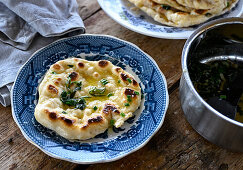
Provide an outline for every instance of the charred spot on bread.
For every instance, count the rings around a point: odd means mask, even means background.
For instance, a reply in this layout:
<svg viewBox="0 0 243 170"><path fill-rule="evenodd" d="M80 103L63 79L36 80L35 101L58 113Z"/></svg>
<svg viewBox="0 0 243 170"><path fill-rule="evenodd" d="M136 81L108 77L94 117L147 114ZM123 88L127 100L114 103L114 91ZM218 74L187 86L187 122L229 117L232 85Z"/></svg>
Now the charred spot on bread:
<svg viewBox="0 0 243 170"><path fill-rule="evenodd" d="M103 110L104 115L105 114L109 114L113 112L114 113L120 114L120 112L114 105L110 104L105 104L105 106Z"/></svg>
<svg viewBox="0 0 243 170"><path fill-rule="evenodd" d="M129 95L134 98L135 98L137 94L136 95L135 91L129 88L126 88L124 92L124 93L127 97Z"/></svg>
<svg viewBox="0 0 243 170"><path fill-rule="evenodd" d="M108 61L104 60L102 60L98 62L98 65L103 68L107 66L109 64Z"/></svg>
<svg viewBox="0 0 243 170"><path fill-rule="evenodd" d="M80 62L79 61L78 65L81 69L82 68L84 67L84 63Z"/></svg>
<svg viewBox="0 0 243 170"><path fill-rule="evenodd" d="M69 76L73 82L74 81L78 78L78 73L74 72L72 72Z"/></svg>
<svg viewBox="0 0 243 170"><path fill-rule="evenodd" d="M119 73L119 72L121 69L122 68L118 67L114 70L118 73Z"/></svg>
<svg viewBox="0 0 243 170"><path fill-rule="evenodd" d="M51 94L58 94L58 89L54 86L50 84L50 86L49 84L47 88L48 90Z"/></svg>
<svg viewBox="0 0 243 170"><path fill-rule="evenodd" d="M73 124L75 121L75 120L70 119L62 116L62 117L59 118L62 120L63 120L63 122L69 126Z"/></svg>
<svg viewBox="0 0 243 170"><path fill-rule="evenodd" d="M137 81L133 79L133 84L134 86L138 86L138 85Z"/></svg>
<svg viewBox="0 0 243 170"><path fill-rule="evenodd" d="M127 81L128 75L123 73L120 74L120 75L122 79L122 80Z"/></svg>
<svg viewBox="0 0 243 170"><path fill-rule="evenodd" d="M46 112L51 120L56 120L58 117L56 113L54 112L50 112L50 111L46 109L45 112L45 114Z"/></svg>
<svg viewBox="0 0 243 170"><path fill-rule="evenodd" d="M204 14L204 13L208 11L203 9L202 9L199 9L195 10L196 13L202 15L200 14Z"/></svg>
<svg viewBox="0 0 243 170"><path fill-rule="evenodd" d="M54 83L55 85L59 85L59 81L55 81Z"/></svg>
<svg viewBox="0 0 243 170"><path fill-rule="evenodd" d="M53 68L57 70L60 70L61 68L61 66L60 65L56 63L56 64L53 65Z"/></svg>
<svg viewBox="0 0 243 170"><path fill-rule="evenodd" d="M100 116L97 116L97 117L89 119L88 120L88 124L94 123L98 123L102 121L104 119Z"/></svg>

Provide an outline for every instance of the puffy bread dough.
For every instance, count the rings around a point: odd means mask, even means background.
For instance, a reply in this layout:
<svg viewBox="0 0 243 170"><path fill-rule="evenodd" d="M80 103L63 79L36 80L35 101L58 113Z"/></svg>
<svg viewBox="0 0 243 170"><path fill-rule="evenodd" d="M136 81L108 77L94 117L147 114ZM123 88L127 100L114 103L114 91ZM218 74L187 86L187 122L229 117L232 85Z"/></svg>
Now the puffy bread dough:
<svg viewBox="0 0 243 170"><path fill-rule="evenodd" d="M192 9L188 8L186 12L184 11L178 10L172 6L172 8L168 10L164 9L161 4L157 3L156 4L157 0L129 0L130 2L134 4L140 9L146 13L150 16L156 21L166 25L178 27L188 27L190 26L199 24L204 22L213 17L221 14L229 10L233 7L234 7L238 0L228 0L228 6L225 6L225 4L222 5L211 9L206 10L204 9ZM206 14L211 14L209 15Z"/></svg>
<svg viewBox="0 0 243 170"><path fill-rule="evenodd" d="M105 60L97 61L89 61L77 58L71 58L59 61L51 66L39 86L39 100L34 113L36 119L39 123L48 128L53 130L65 138L83 140L91 138L105 131L110 125L110 121L112 118L115 122L114 126L119 127L123 125L124 121L131 117L134 111L136 111L141 102L141 89L138 83L133 76L122 69ZM63 104L60 99L61 94L66 88L67 78L72 74L71 81L82 81L81 90L77 91L74 98L79 98L82 96L91 96L91 98L86 98L86 106L84 110L76 109L74 107ZM96 97L89 94L89 89L94 86L99 88L106 87L105 96ZM99 81L102 79L107 79L109 83L104 85ZM132 96L132 101L128 101L128 100L127 95ZM130 106L124 106L126 102L130 102ZM113 96L108 97L109 92L113 94ZM97 110L92 109L96 106Z"/></svg>

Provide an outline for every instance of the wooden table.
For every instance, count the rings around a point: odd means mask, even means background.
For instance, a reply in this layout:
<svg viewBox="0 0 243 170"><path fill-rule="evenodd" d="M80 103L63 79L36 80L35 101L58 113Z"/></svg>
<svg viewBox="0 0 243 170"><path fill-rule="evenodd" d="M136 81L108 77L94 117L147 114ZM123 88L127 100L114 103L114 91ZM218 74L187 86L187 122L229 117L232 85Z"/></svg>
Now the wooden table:
<svg viewBox="0 0 243 170"><path fill-rule="evenodd" d="M79 8L79 12L84 21L88 33L95 34L108 34L131 42L137 45L144 51L154 58L167 79L170 98L170 102L163 126L151 140L148 144L141 149L115 162L89 165L80 165L52 158L48 156L27 141L23 136L14 121L11 115L11 107L4 108L0 105L0 113L1 117L0 122L0 169L80 169L95 169L99 170L108 169L194 169L243 169L243 153L234 153L218 147L212 144L207 141L194 131L190 125L186 120L181 108L178 93L179 81L181 74L181 53L185 40L170 40L153 38L133 32L123 27L108 17L100 7L96 0L78 0Z"/></svg>

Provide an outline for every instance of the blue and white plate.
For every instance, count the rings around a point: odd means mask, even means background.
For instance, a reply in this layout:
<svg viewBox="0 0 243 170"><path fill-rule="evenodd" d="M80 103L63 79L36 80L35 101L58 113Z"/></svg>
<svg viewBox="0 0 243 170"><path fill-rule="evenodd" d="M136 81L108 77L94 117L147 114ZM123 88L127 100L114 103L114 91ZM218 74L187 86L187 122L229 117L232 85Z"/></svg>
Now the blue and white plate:
<svg viewBox="0 0 243 170"><path fill-rule="evenodd" d="M123 26L133 31L146 35L159 38L174 39L186 39L202 24L186 28L180 28L163 25L155 21L145 13L140 10L136 11L132 10L131 9L135 6L129 2L127 1L129 0L98 0L99 3L102 9L114 20ZM230 11L222 15L214 17L215 18L210 19L211 22L212 19L221 18L236 17L240 17L243 12L243 0L239 0L239 1L234 8Z"/></svg>
<svg viewBox="0 0 243 170"><path fill-rule="evenodd" d="M20 70L18 74L12 90L12 111L13 117L20 129L26 139L47 154L55 158L66 160L72 162L84 164L106 162L117 160L143 147L158 130L162 126L169 101L168 96L166 79L153 59L142 51L136 46L128 42L110 36L100 35L87 35L80 36L59 40L37 51L25 64ZM141 106L135 113L135 117L129 119L120 129L109 129L107 133L99 135L92 139L84 141L69 141L58 135L55 132L44 127L35 120L34 115L34 110L38 100L38 96L37 87L45 73L51 65L60 60L75 56L90 60L98 60L105 59L110 61L115 65L119 66L134 75L139 82L144 94Z"/></svg>

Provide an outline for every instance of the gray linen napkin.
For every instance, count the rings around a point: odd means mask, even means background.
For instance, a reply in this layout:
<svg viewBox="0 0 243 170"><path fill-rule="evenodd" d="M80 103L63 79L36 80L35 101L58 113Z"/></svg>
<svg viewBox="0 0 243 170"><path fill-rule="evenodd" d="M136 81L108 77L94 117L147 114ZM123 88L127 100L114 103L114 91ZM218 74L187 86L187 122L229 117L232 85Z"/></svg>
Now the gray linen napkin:
<svg viewBox="0 0 243 170"><path fill-rule="evenodd" d="M4 106L10 105L10 91L14 80L19 69L29 58L36 50L64 36L70 36L83 33L85 32L83 23L78 13L76 0L43 0L39 1L31 0L16 0L12 1L6 0L0 0L0 103Z"/></svg>

